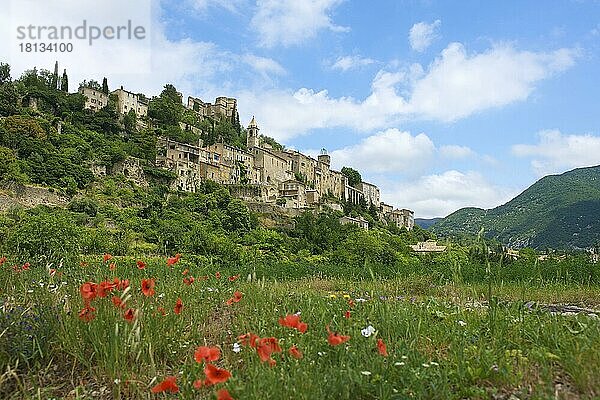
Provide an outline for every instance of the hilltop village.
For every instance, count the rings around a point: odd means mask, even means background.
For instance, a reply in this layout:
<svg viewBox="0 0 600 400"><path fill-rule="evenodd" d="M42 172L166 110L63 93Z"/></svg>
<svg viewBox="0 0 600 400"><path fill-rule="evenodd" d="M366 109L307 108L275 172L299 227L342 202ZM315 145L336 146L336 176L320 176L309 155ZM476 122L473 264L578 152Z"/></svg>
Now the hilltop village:
<svg viewBox="0 0 600 400"><path fill-rule="evenodd" d="M331 159L325 149L315 158L296 151L274 146L261 136L259 125L253 116L246 129L246 150L227 143L222 140L206 145L200 140L193 144L180 142L166 137L158 137L156 153L156 167L170 171L176 176L172 184L173 189L194 192L202 181L210 180L227 186L232 195L247 201L273 204L286 209L320 209L326 207L341 211L343 201L375 209L378 218L411 230L414 225L414 214L412 210L395 208L380 200L380 189L374 184L362 181L351 185L347 176L341 172L331 169ZM91 87L84 84L78 90L86 99L85 108L92 111L98 111L107 104L111 95L116 102L116 109L122 118L133 111L139 128L145 128L152 122L148 117L148 99L143 95L127 91L122 87L109 93L97 87ZM185 107L195 113L199 119L238 121L237 99L218 96L212 104L190 96ZM122 164L121 173L133 180L142 173L135 159L128 159ZM356 224L364 229L370 228L367 220L360 216L344 216L340 222ZM202 129L180 121L180 129L200 135ZM184 96L177 92L181 103Z"/></svg>

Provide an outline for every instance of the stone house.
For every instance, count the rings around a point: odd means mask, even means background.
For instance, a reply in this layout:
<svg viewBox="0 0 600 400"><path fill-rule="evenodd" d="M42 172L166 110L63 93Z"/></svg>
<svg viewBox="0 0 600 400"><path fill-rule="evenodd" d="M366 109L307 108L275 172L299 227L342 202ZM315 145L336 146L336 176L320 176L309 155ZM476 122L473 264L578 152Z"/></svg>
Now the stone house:
<svg viewBox="0 0 600 400"><path fill-rule="evenodd" d="M389 219L399 227L404 227L408 230L412 230L414 227L414 212L410 210L406 209L395 209L390 213L386 215Z"/></svg>
<svg viewBox="0 0 600 400"><path fill-rule="evenodd" d="M136 113L137 117L146 117L148 112L148 101L141 95L133 93L123 89L123 85L121 88L111 92L117 96L117 103L116 107L119 114L124 115L128 113L132 110Z"/></svg>
<svg viewBox="0 0 600 400"><path fill-rule="evenodd" d="M306 188L304 183L294 179L290 179L279 184L279 194L278 198L286 200L285 207L290 208L305 208L307 204L306 197Z"/></svg>
<svg viewBox="0 0 600 400"><path fill-rule="evenodd" d="M441 246L437 245L437 242L433 240L428 240L424 242L419 242L415 245L411 245L410 247L416 252L421 253L425 253L442 252L446 250L447 246Z"/></svg>
<svg viewBox="0 0 600 400"><path fill-rule="evenodd" d="M361 216L356 217L356 218L348 216L342 216L339 221L342 225L351 224L359 226L362 229L367 230L369 229L369 225L368 221Z"/></svg>
<svg viewBox="0 0 600 400"><path fill-rule="evenodd" d="M380 192L379 188L375 185L367 182L363 182L360 184L360 188L363 193L364 198L367 204L368 205L373 204L378 210L380 205Z"/></svg>
<svg viewBox="0 0 600 400"><path fill-rule="evenodd" d="M85 103L84 108L95 112L100 110L108 104L109 96L100 90L95 89L85 86L79 88L78 92L83 95L86 99Z"/></svg>

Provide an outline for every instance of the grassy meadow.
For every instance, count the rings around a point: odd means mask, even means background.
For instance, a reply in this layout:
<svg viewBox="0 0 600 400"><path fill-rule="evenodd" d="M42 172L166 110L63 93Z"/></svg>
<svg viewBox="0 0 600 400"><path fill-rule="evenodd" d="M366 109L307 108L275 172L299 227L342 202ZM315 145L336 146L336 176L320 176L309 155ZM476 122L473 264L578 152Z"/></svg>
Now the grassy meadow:
<svg viewBox="0 0 600 400"><path fill-rule="evenodd" d="M600 319L589 314L566 315L552 314L536 305L550 303L568 303L600 308L599 286L556 281L489 282L470 283L435 282L425 273L385 279L326 278L315 275L294 279L278 279L250 269L221 269L191 262L184 255L181 259L117 257L86 257L78 266L13 266L8 259L0 268L0 397L8 399L144 398L233 399L326 399L533 398L595 398L600 395ZM217 347L220 355L209 363L232 374L225 382L213 383L204 370L208 362L194 356L200 346ZM279 319L295 313L307 326L306 332L279 324ZM260 338L254 344L240 336L251 333L265 339L266 356L261 360ZM87 282L97 283L93 299L82 285ZM153 279L155 287L142 289L142 280ZM159 385L168 378L177 385ZM289 351L294 345L298 352L293 356Z"/></svg>

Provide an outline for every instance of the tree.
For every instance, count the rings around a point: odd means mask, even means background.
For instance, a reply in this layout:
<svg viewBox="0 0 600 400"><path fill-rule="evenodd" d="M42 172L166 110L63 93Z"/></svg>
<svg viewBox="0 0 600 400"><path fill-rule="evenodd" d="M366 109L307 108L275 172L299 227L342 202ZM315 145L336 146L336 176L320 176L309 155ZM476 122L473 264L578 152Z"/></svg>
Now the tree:
<svg viewBox="0 0 600 400"><path fill-rule="evenodd" d="M360 173L356 170L352 168L348 167L343 167L341 171L343 175L345 175L348 179L348 184L354 188L358 188L358 186L362 181L362 179Z"/></svg>
<svg viewBox="0 0 600 400"><path fill-rule="evenodd" d="M173 85L167 84L159 96L154 98L149 102L148 113L149 117L155 119L160 127L178 127L178 123L181 121L185 108L181 102L181 97Z"/></svg>
<svg viewBox="0 0 600 400"><path fill-rule="evenodd" d="M67 73L65 68L61 81L61 91L68 93L69 89L68 82L68 78Z"/></svg>
<svg viewBox="0 0 600 400"><path fill-rule="evenodd" d="M106 76L105 78L104 76L102 86L102 92L106 94L107 96L109 93L109 89Z"/></svg>
<svg viewBox="0 0 600 400"><path fill-rule="evenodd" d="M4 85L6 83L10 83L11 81L10 69L10 65L5 63L0 63L0 85Z"/></svg>

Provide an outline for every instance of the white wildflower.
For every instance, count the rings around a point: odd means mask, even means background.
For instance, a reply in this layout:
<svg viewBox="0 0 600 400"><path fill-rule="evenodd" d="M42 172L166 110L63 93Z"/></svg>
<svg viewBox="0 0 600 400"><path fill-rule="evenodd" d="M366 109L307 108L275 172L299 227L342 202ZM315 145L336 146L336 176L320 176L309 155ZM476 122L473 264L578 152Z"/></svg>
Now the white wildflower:
<svg viewBox="0 0 600 400"><path fill-rule="evenodd" d="M395 362L395 364L393 365L398 366L402 366L406 364L403 362Z"/></svg>
<svg viewBox="0 0 600 400"><path fill-rule="evenodd" d="M467 325L468 324L464 321L463 320L459 320L458 323L461 327L463 327Z"/></svg>
<svg viewBox="0 0 600 400"><path fill-rule="evenodd" d="M369 371L361 371L361 374L366 376L370 376L372 373Z"/></svg>
<svg viewBox="0 0 600 400"><path fill-rule="evenodd" d="M369 325L369 326L361 330L362 337L363 336L369 338L376 330L373 326Z"/></svg>
<svg viewBox="0 0 600 400"><path fill-rule="evenodd" d="M238 344L237 342L233 344L233 352L238 353L241 351L241 347L239 343Z"/></svg>

